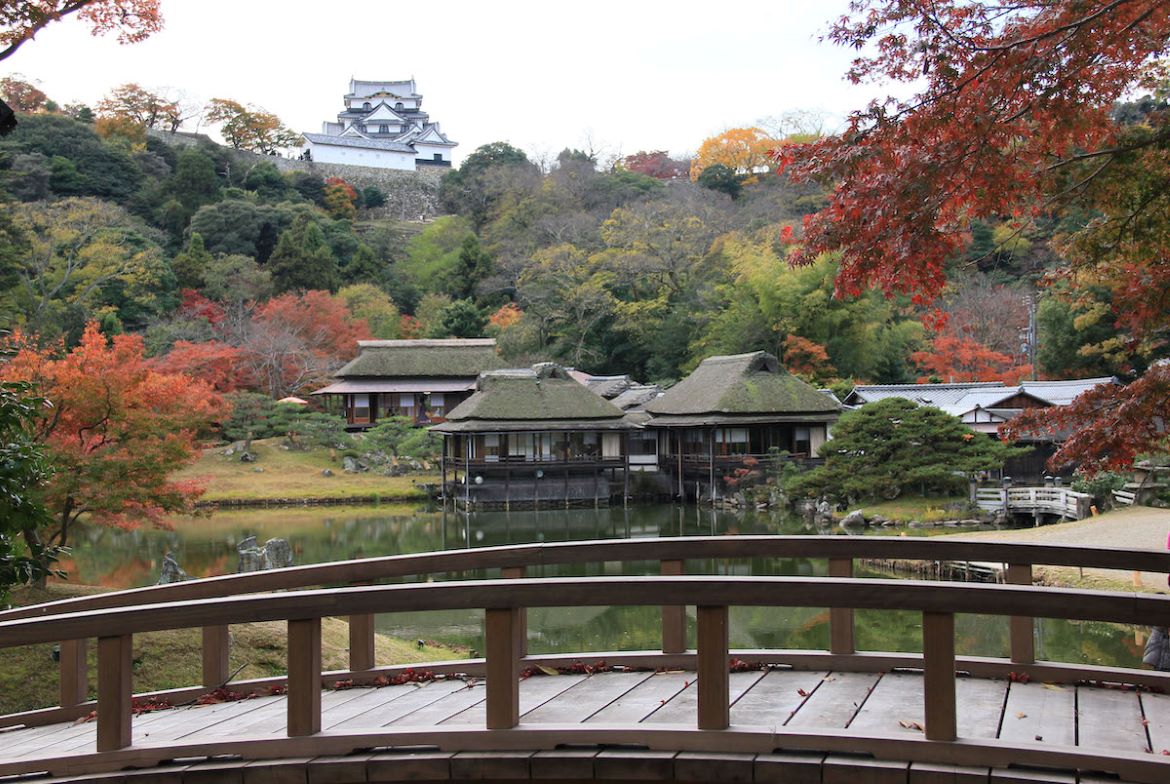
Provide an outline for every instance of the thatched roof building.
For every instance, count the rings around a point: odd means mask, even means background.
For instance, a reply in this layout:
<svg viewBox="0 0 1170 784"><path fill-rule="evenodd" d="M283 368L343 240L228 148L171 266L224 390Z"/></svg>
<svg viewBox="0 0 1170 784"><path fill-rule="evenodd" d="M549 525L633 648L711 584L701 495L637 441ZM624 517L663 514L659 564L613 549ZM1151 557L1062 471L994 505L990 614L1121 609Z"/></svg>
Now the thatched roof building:
<svg viewBox="0 0 1170 784"><path fill-rule="evenodd" d="M841 407L831 398L783 369L775 357L762 351L751 353L707 358L686 378L646 405L646 411L653 416L651 424L656 427L685 427L728 423L826 421L835 419Z"/></svg>
<svg viewBox="0 0 1170 784"><path fill-rule="evenodd" d="M356 427L367 427L388 416L405 416L422 425L438 421L470 394L480 373L504 367L506 363L497 355L495 339L421 339L417 340L358 340L359 354L334 374L338 381L312 394L340 397L349 425Z"/></svg>
<svg viewBox="0 0 1170 784"><path fill-rule="evenodd" d="M570 377L567 372L555 364L543 363L530 368L488 371L479 376L475 393L448 414L445 422L431 429L444 433L503 431L626 430L634 427L623 419L623 411Z"/></svg>

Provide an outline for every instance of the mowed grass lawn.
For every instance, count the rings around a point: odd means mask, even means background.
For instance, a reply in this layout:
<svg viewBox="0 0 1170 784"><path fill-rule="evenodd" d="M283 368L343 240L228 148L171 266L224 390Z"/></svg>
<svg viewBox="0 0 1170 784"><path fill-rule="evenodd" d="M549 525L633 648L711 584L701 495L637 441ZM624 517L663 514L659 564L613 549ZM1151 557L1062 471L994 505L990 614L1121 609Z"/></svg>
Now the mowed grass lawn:
<svg viewBox="0 0 1170 784"><path fill-rule="evenodd" d="M223 446L205 449L198 461L172 476L177 480L198 481L207 488L201 500L216 502L303 499L333 499L377 497L384 499L420 500L427 497L422 485L439 482L439 472L413 474L399 477L389 477L371 472L347 474L342 470L340 453L322 449L299 451L281 448L282 438L253 441L252 450L259 458L253 463L240 462L238 454L225 457ZM323 476L323 469L330 469L334 476Z"/></svg>

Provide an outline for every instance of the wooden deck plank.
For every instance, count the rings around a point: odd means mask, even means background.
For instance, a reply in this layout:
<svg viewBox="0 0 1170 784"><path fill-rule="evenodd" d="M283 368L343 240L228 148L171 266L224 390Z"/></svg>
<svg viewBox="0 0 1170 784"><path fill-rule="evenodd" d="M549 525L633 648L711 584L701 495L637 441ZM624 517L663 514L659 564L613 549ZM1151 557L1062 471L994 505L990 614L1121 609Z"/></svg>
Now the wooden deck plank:
<svg viewBox="0 0 1170 784"><path fill-rule="evenodd" d="M695 679L694 672L666 672L658 673L642 682L602 709L593 714L585 721L603 723L634 724L643 720L685 688L684 683Z"/></svg>
<svg viewBox="0 0 1170 784"><path fill-rule="evenodd" d="M866 733L889 734L922 734L924 725L923 680L921 675L916 673L890 673L883 677L850 724L848 729ZM956 682L956 716L959 737L976 738L995 738L998 731L1008 684L1004 681L964 678L958 678Z"/></svg>
<svg viewBox="0 0 1170 784"><path fill-rule="evenodd" d="M521 680L519 684L519 711L521 718L528 712L534 710L563 692L586 680L588 676L581 674L570 675L534 676ZM470 706L463 711L440 722L446 725L466 725L482 727L486 725L486 703L480 702Z"/></svg>
<svg viewBox="0 0 1170 784"><path fill-rule="evenodd" d="M1170 752L1170 696L1161 694L1143 693L1140 698L1144 711L1152 751L1156 754Z"/></svg>
<svg viewBox="0 0 1170 784"><path fill-rule="evenodd" d="M375 728L428 704L438 700L451 693L466 688L466 684L457 678L419 684L406 684L373 689L371 693L346 704L347 710L344 714L337 712L323 717L322 726L327 729L345 731L357 728Z"/></svg>
<svg viewBox="0 0 1170 784"><path fill-rule="evenodd" d="M1131 691L1124 691L1094 687L1077 687L1078 747L1097 747L1124 752L1140 752L1149 749L1138 693Z"/></svg>
<svg viewBox="0 0 1170 784"><path fill-rule="evenodd" d="M924 725L923 682L921 674L892 672L882 676L847 727L852 731L869 734L922 734Z"/></svg>
<svg viewBox="0 0 1170 784"><path fill-rule="evenodd" d="M582 722L652 676L652 672L605 672L603 677L592 676L557 695L540 706L522 716L523 723L552 723L565 724Z"/></svg>
<svg viewBox="0 0 1170 784"><path fill-rule="evenodd" d="M817 688L788 721L785 726L796 728L845 728L853 719L859 709L883 676L879 673L858 673L834 672L825 677Z"/></svg>
<svg viewBox="0 0 1170 784"><path fill-rule="evenodd" d="M486 699L486 689L483 681L469 681L464 687L444 695L441 699L419 705L413 710L387 722L382 726L399 725L431 726L459 713L469 707Z"/></svg>
<svg viewBox="0 0 1170 784"><path fill-rule="evenodd" d="M151 726L151 739L155 741L168 741L177 739L196 729L207 729L223 722L233 722L241 719L251 712L262 709L271 704L283 704L283 698L279 696L267 696L240 701L218 703L205 706L194 706L177 709L158 723Z"/></svg>
<svg viewBox="0 0 1170 784"><path fill-rule="evenodd" d="M956 690L958 733L960 738L972 738L989 739L996 738L1000 725L1009 684L1006 680L994 680L974 678L961 678L956 681Z"/></svg>
<svg viewBox="0 0 1170 784"><path fill-rule="evenodd" d="M731 721L733 725L776 727L783 726L789 719L830 674L824 671L771 670L733 703L731 710Z"/></svg>
<svg viewBox="0 0 1170 784"><path fill-rule="evenodd" d="M1075 687L1052 684L1018 682L1011 684L999 736L1003 740L1014 743L1039 743L1074 747L1076 739L1075 701L1076 697Z"/></svg>
<svg viewBox="0 0 1170 784"><path fill-rule="evenodd" d="M258 728L276 721L287 721L287 704L285 698L281 697L273 701L235 717L226 718L204 726L192 727L188 730L180 732L175 739L180 739L186 742L195 742L228 736L256 736Z"/></svg>
<svg viewBox="0 0 1170 784"><path fill-rule="evenodd" d="M692 680L689 687L685 688L646 718L642 722L655 724L666 723L695 726L697 720L698 700L698 687L697 680ZM760 671L731 673L729 677L729 705L734 703L767 673Z"/></svg>

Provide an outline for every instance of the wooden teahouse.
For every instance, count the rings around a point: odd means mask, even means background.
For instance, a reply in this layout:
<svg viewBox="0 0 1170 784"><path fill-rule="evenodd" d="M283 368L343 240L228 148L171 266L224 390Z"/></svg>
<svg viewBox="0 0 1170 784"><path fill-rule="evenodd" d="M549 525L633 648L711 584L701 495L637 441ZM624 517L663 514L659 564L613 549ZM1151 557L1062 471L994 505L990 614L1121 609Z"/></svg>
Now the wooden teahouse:
<svg viewBox="0 0 1170 784"><path fill-rule="evenodd" d="M658 452L660 469L672 477L672 492L676 497L712 500L723 497L728 475L780 451L797 460L814 458L842 409L837 401L787 372L773 355L760 351L752 353L707 358L687 377L645 406L651 418L645 427L659 434Z"/></svg>
<svg viewBox="0 0 1170 784"><path fill-rule="evenodd" d="M336 382L313 393L335 400L339 399L349 430L359 430L374 426L381 419L397 416L411 419L415 424L424 425L442 422L450 410L469 397L481 372L501 368L506 364L497 356L495 339L419 339L415 340L358 340L359 355L334 374Z"/></svg>
<svg viewBox="0 0 1170 784"><path fill-rule="evenodd" d="M430 429L443 435L442 482L444 501L451 500L465 508L531 508L582 505L596 506L608 504L612 496L624 498L628 492L629 463L626 442L628 433L639 426L626 420L623 411L574 380L560 367L546 362L529 368L489 371L479 377L475 393L447 414L446 421Z"/></svg>

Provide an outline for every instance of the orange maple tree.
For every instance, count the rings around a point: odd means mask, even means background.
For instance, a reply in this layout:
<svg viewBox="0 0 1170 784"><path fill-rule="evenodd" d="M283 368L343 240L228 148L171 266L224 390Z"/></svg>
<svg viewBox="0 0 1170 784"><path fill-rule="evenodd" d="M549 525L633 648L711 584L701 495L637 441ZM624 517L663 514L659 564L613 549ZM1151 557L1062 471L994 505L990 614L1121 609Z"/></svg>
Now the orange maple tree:
<svg viewBox="0 0 1170 784"><path fill-rule="evenodd" d="M784 365L790 372L819 382L835 377L836 370L831 362L826 348L821 344L799 335L788 335L783 342L783 353Z"/></svg>
<svg viewBox="0 0 1170 784"><path fill-rule="evenodd" d="M55 474L45 490L45 502L55 517L55 524L47 531L25 530L22 535L31 543L67 546L72 525L82 513L101 524L134 527L145 521L161 525L165 514L188 511L203 489L195 483L171 480L170 474L195 458L197 433L226 413L226 403L205 382L188 376L156 371L145 358L142 337L122 334L110 341L90 322L76 348L66 352L60 344L42 349L18 334L9 340L16 353L0 370L5 380L28 382L48 403L37 418L37 440L43 443Z"/></svg>
<svg viewBox="0 0 1170 784"><path fill-rule="evenodd" d="M116 32L121 43L130 43L142 40L162 28L162 18L159 11L160 0L1 0L0 4L0 60L6 59L47 25L66 16L74 14L89 23L95 35Z"/></svg>
<svg viewBox="0 0 1170 784"><path fill-rule="evenodd" d="M1015 358L1007 354L993 350L972 338L941 334L932 339L929 349L910 353L910 358L925 375L917 379L918 383L928 383L937 379L947 383L1001 381L1007 384L1018 384L1022 378L1031 373L1031 365L1018 364Z"/></svg>
<svg viewBox="0 0 1170 784"><path fill-rule="evenodd" d="M851 115L842 134L773 151L774 158L792 179L822 181L834 188L827 207L803 220L803 243L789 258L809 263L824 251L840 253L839 294L856 294L870 285L929 304L944 287L946 264L965 248L972 219L1030 218L1062 213L1100 215L1063 241L1067 266L1057 274L1093 279L1113 289L1116 316L1135 342L1157 351L1170 327L1170 277L1166 174L1170 173L1170 116L1162 94L1137 121L1126 124L1112 116L1116 104L1137 89L1157 90L1163 75L1156 62L1170 51L1170 4L1156 0L852 0L848 14L832 25L827 39L860 52L847 75L855 83L890 79L914 84L919 91L910 99L885 98ZM1083 415L1076 427L1115 442L1099 406L1066 410ZM1170 398L1117 408L1118 415L1170 417ZM1070 439L1053 460L1061 462L1078 455L1078 439ZM1165 447L1165 440L1144 438L1121 451ZM1149 430L1142 421L1123 431L1135 438Z"/></svg>
<svg viewBox="0 0 1170 784"><path fill-rule="evenodd" d="M308 291L301 294L287 293L272 299L257 308L240 346L243 366L253 379L257 388L275 398L295 394L308 387L325 382L331 373L356 354L357 341L372 337L366 320L353 318L343 299L323 291Z"/></svg>
<svg viewBox="0 0 1170 784"><path fill-rule="evenodd" d="M177 340L167 354L150 359L151 366L163 373L184 375L200 379L217 392L226 393L252 388L255 382L244 360L244 351L238 347L216 340L197 342Z"/></svg>

